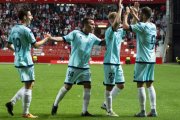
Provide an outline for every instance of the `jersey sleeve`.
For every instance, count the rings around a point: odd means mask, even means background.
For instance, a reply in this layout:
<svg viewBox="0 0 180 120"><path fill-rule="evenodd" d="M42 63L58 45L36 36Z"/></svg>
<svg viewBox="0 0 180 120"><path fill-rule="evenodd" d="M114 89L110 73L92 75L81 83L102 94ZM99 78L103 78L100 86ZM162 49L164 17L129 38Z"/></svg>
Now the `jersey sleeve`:
<svg viewBox="0 0 180 120"><path fill-rule="evenodd" d="M32 31L30 30L25 30L27 38L29 43L32 44L36 42L36 40Z"/></svg>
<svg viewBox="0 0 180 120"><path fill-rule="evenodd" d="M101 43L101 39L99 38L94 35L93 36L94 40L95 40L94 44L97 45L99 45Z"/></svg>
<svg viewBox="0 0 180 120"><path fill-rule="evenodd" d="M11 44L12 44L12 36L10 31L10 34L8 38L8 43Z"/></svg>
<svg viewBox="0 0 180 120"><path fill-rule="evenodd" d="M126 35L126 31L121 28L121 29L118 30L118 33L123 39Z"/></svg>
<svg viewBox="0 0 180 120"><path fill-rule="evenodd" d="M114 31L113 31L112 27L110 27L106 30L105 35L105 39L108 40L110 38L112 38L113 34Z"/></svg>
<svg viewBox="0 0 180 120"><path fill-rule="evenodd" d="M123 39L126 35L126 31L124 30L122 30L122 37Z"/></svg>
<svg viewBox="0 0 180 120"><path fill-rule="evenodd" d="M143 28L144 28L142 23L140 22L134 25L130 25L131 30L136 33L142 33L143 32Z"/></svg>
<svg viewBox="0 0 180 120"><path fill-rule="evenodd" d="M70 42L74 40L74 37L76 33L75 29L74 31L73 31L68 34L64 36L63 35L63 39L67 42Z"/></svg>

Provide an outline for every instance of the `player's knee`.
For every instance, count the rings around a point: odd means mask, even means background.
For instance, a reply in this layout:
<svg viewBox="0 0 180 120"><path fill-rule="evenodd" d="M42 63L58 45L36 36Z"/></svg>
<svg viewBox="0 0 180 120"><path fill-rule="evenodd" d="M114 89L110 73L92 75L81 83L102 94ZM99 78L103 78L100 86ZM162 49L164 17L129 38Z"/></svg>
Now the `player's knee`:
<svg viewBox="0 0 180 120"><path fill-rule="evenodd" d="M32 89L34 84L34 82L32 81L23 82L25 83L25 88L28 89Z"/></svg>
<svg viewBox="0 0 180 120"><path fill-rule="evenodd" d="M84 83L84 88L92 89L91 88L91 84L89 83Z"/></svg>
<svg viewBox="0 0 180 120"><path fill-rule="evenodd" d="M137 82L137 88L144 87L144 82Z"/></svg>
<svg viewBox="0 0 180 120"><path fill-rule="evenodd" d="M113 86L111 85L106 85L106 89L107 91L111 91L113 88Z"/></svg>
<svg viewBox="0 0 180 120"><path fill-rule="evenodd" d="M125 85L123 84L117 84L117 87L122 90L123 88L124 90Z"/></svg>
<svg viewBox="0 0 180 120"><path fill-rule="evenodd" d="M72 87L72 85L66 84L65 83L65 87L64 85L65 89L69 91Z"/></svg>
<svg viewBox="0 0 180 120"><path fill-rule="evenodd" d="M151 87L153 84L153 82L147 82L146 85L147 88Z"/></svg>

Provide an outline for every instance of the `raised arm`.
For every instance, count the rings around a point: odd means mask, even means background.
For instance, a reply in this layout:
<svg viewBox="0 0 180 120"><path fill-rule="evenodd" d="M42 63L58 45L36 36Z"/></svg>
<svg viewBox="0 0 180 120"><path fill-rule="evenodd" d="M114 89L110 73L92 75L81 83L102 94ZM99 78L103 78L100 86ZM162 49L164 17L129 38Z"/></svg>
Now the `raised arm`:
<svg viewBox="0 0 180 120"><path fill-rule="evenodd" d="M124 15L123 23L123 27L125 30L129 30L128 18L130 11L129 7L126 7L126 11Z"/></svg>
<svg viewBox="0 0 180 120"><path fill-rule="evenodd" d="M112 25L112 27L114 30L118 29L119 25L121 21L122 7L123 9L122 2L124 0L119 0L119 5L118 3L119 8L115 19Z"/></svg>
<svg viewBox="0 0 180 120"><path fill-rule="evenodd" d="M133 7L130 7L130 12L133 17L132 24L134 24L138 22L139 21L140 21L139 17L138 16L139 8L140 4L137 2L135 2Z"/></svg>

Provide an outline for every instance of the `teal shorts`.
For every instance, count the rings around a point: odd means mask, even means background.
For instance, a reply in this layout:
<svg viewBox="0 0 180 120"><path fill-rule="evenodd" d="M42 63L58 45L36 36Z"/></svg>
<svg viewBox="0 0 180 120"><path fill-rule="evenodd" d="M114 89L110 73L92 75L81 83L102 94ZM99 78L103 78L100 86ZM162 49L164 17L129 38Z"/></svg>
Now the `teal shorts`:
<svg viewBox="0 0 180 120"><path fill-rule="evenodd" d="M122 68L121 65L104 65L104 85L112 85L119 84L123 84L125 81Z"/></svg>
<svg viewBox="0 0 180 120"><path fill-rule="evenodd" d="M134 82L149 82L149 81L153 82L154 80L154 70L155 64L141 63L135 63L134 78Z"/></svg>
<svg viewBox="0 0 180 120"><path fill-rule="evenodd" d="M91 74L90 69L84 69L72 67L68 67L66 74L65 82L63 83L68 84L82 84L86 82L92 83L91 82Z"/></svg>
<svg viewBox="0 0 180 120"><path fill-rule="evenodd" d="M30 67L17 68L22 82L25 82L34 81L35 79L34 66Z"/></svg>

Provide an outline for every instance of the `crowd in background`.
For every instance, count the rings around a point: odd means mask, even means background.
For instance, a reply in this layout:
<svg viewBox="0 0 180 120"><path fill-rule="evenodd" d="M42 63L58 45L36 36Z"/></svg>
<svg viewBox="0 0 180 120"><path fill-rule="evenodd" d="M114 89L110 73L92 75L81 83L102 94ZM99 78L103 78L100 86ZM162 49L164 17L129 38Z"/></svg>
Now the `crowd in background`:
<svg viewBox="0 0 180 120"><path fill-rule="evenodd" d="M4 3L0 4L0 47L2 48L5 46L10 29L13 25L17 24L18 20L17 16L17 12L20 7L25 5L29 7L30 8L33 15L33 20L31 26L29 26L32 30L36 38L42 38L44 33L48 32L55 36L60 36L68 34L68 33L74 29L80 29L80 22L84 17L89 16L95 19L96 20L107 20L107 16L109 12L113 11L117 11L117 6L115 5L111 5L103 4L99 5L87 4L21 4L7 3ZM163 40L164 42L166 27L166 10L165 5L152 5L150 6L153 10L153 15L151 21L154 22L157 26L157 34L158 32L157 40L157 44L159 40ZM128 40L135 39L134 34L129 32L126 38Z"/></svg>

